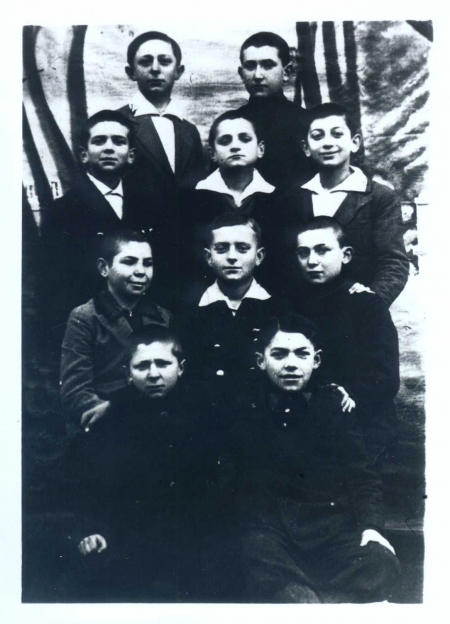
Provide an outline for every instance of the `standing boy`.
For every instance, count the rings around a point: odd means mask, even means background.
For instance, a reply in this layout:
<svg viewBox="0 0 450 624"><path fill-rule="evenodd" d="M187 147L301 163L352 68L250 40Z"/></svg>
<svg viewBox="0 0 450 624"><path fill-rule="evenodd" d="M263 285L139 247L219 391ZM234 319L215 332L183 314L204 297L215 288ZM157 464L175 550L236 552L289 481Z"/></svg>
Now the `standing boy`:
<svg viewBox="0 0 450 624"><path fill-rule="evenodd" d="M289 45L279 35L269 32L259 32L248 38L241 46L239 74L250 96L249 102L238 110L251 118L258 126L265 143L265 158L258 163L258 169L266 180L280 189L292 184L298 180L306 180L310 175L310 167L302 149L301 140L306 129L307 114L304 109L287 99L283 92L283 85L288 82L291 65Z"/></svg>
<svg viewBox="0 0 450 624"><path fill-rule="evenodd" d="M361 428L366 436L366 445L371 458L383 457L387 444L395 438L396 414L393 401L399 389L399 349L397 332L387 306L377 294L366 292L352 294L352 282L347 279L346 270L352 263L353 250L348 244L346 234L337 220L330 217L323 216L315 218L301 226L297 234L297 263L303 285L298 291L298 297L292 289L296 309L316 323L321 331L325 355L318 377L324 382L331 382L343 386L356 403Z"/></svg>
<svg viewBox="0 0 450 624"><path fill-rule="evenodd" d="M352 414L342 413L336 393L326 390L312 392L311 381L320 364L321 356L316 327L300 315L288 314L273 320L260 334L257 346L257 364L262 376L258 385L241 393L234 412L231 438L238 475L238 492L247 601L295 603L344 602L370 602L386 598L399 572L399 564L392 547L382 535L383 525L381 482L369 465L362 436Z"/></svg>
<svg viewBox="0 0 450 624"><path fill-rule="evenodd" d="M320 172L304 185L297 184L287 191L285 205L287 212L287 232L295 231L296 226L316 216L333 216L345 227L349 244L355 250L349 277L354 281L353 292L365 287L374 290L389 307L404 288L409 274L409 264L404 245L400 204L392 190L371 180L358 168L350 164L351 155L357 152L361 143L361 136L354 128L347 112L343 107L333 103L327 103L318 106L310 112L309 126L304 147L306 155L313 160Z"/></svg>
<svg viewBox="0 0 450 624"><path fill-rule="evenodd" d="M61 372L61 394L63 409L70 423L77 427L91 424L108 412L110 394L125 385L122 370L124 345L133 331L152 323L168 326L171 320L171 314L145 297L153 276L153 261L151 248L144 235L136 232L124 230L105 236L102 241L97 266L105 285L93 299L73 310L68 321L62 347Z"/></svg>

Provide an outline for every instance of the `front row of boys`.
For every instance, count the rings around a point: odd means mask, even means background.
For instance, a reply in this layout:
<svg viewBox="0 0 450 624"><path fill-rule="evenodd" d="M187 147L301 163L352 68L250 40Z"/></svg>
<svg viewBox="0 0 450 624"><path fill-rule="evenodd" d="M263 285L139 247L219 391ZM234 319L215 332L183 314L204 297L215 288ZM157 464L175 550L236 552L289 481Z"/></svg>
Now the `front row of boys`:
<svg viewBox="0 0 450 624"><path fill-rule="evenodd" d="M145 293L152 278L151 249L140 234L126 232L106 237L98 267L107 284L98 298L72 312L63 346L63 400L83 428L76 438L76 458L82 494L79 504L88 520L79 548L98 569L92 587L114 593L117 579L126 576L121 586L162 601L229 599L213 587L207 536L217 534L217 518L236 527L242 566L223 565L233 575L244 574L243 600L277 602L361 602L384 599L400 569L390 544L382 537L381 487L375 467L373 427L385 416L372 397L386 391L387 402L395 396L398 382L398 343L386 305L373 293L350 294L341 273L352 257L341 226L331 218L317 218L299 229L296 252L300 272L315 295L310 298L319 329L301 315L285 311L252 276L264 257L256 221L237 212L220 216L210 227L206 258L217 278L181 326L184 331L186 364L167 312L147 300ZM224 489L236 492L232 506L239 518L225 512L231 502L220 483L230 479L229 465L233 476ZM333 313L339 315L339 305L344 308L336 336L331 330ZM128 345L127 379L122 373L124 345ZM175 392L185 367L185 393ZM357 403L355 412L347 413L350 399ZM332 297L332 306L321 306L322 298ZM335 384L345 387L344 398L335 390ZM322 355L327 372L320 376Z"/></svg>

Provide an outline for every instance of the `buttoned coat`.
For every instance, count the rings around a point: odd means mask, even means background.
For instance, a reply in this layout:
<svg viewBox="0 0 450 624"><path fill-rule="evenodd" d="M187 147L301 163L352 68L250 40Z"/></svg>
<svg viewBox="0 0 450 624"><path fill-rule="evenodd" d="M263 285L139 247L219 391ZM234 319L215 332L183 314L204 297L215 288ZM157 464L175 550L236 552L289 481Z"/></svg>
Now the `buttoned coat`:
<svg viewBox="0 0 450 624"><path fill-rule="evenodd" d="M348 244L353 247L355 253L347 272L347 277L371 287L389 307L402 291L407 281L409 273L409 263L404 246L402 217L400 204L395 194L390 188L368 179L366 189L362 192L350 191L338 209L334 216L344 227L347 234ZM299 184L287 189L283 203L285 211L285 225L290 251L295 241L289 239L296 227L314 217L312 198L313 193Z"/></svg>
<svg viewBox="0 0 450 624"><path fill-rule="evenodd" d="M79 425L81 416L84 412L108 399L111 394L126 385L126 377L123 368L123 352L128 339L132 333L132 329L119 306L107 291L102 291L99 295L73 310L70 315L62 346L61 371L61 395L63 410L70 421ZM143 297L134 310L140 313L144 324L157 324L169 326L172 316L168 311Z"/></svg>

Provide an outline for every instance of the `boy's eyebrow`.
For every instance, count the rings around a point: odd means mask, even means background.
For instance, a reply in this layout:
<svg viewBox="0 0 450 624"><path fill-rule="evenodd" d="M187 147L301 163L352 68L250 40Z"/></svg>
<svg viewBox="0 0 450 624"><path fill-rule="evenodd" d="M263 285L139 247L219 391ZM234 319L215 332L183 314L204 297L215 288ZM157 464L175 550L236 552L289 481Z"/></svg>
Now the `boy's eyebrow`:
<svg viewBox="0 0 450 624"><path fill-rule="evenodd" d="M270 352L272 353L277 352L284 353L288 353L289 351L289 349L280 347L272 347Z"/></svg>

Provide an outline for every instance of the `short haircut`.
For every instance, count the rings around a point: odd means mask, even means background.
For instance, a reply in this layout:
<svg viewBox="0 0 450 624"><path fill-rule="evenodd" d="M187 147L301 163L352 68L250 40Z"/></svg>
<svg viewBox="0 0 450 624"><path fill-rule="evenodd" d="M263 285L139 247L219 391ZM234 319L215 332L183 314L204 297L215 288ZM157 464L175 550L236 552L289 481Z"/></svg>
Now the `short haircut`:
<svg viewBox="0 0 450 624"><path fill-rule="evenodd" d="M347 235L344 228L337 219L327 216L319 216L313 218L306 222L296 229L295 240L296 246L298 236L304 232L309 231L316 230L331 229L335 234L341 248L347 246Z"/></svg>
<svg viewBox="0 0 450 624"><path fill-rule="evenodd" d="M205 238L205 243L208 247L212 244L213 238L213 231L225 227L230 227L244 225L248 225L255 233L257 241L257 245L259 248L261 241L261 230L259 224L254 219L244 212L238 210L231 212L226 212L221 214L217 217L206 227Z"/></svg>
<svg viewBox="0 0 450 624"><path fill-rule="evenodd" d="M323 119L332 116L337 116L344 117L346 125L348 126L352 136L353 136L361 131L348 109L338 103L328 102L316 106L308 111L307 112L307 124L306 128L308 132L312 122L318 119Z"/></svg>
<svg viewBox="0 0 450 624"><path fill-rule="evenodd" d="M128 138L130 147L133 147L134 143L134 130L133 123L118 111L108 110L104 109L96 113L86 120L83 125L79 134L79 142L82 148L87 148L90 137L90 133L92 128L99 123L107 121L116 122L127 128L129 131Z"/></svg>
<svg viewBox="0 0 450 624"><path fill-rule="evenodd" d="M131 334L127 341L124 354L124 360L126 364L129 364L139 345L150 345L156 342L160 342L164 344L173 344L172 352L180 364L184 358L182 346L176 333L171 329L165 326L157 324L149 324Z"/></svg>
<svg viewBox="0 0 450 624"><path fill-rule="evenodd" d="M243 52L250 47L258 47L268 46L276 48L283 67L285 67L291 60L289 47L287 43L283 38L276 34L271 32L258 32L245 40L241 47L240 54L240 61L243 62Z"/></svg>
<svg viewBox="0 0 450 624"><path fill-rule="evenodd" d="M114 258L120 251L121 245L131 242L137 242L150 244L148 238L142 233L137 231L126 229L121 229L98 237L99 239L97 258L103 258L110 266Z"/></svg>
<svg viewBox="0 0 450 624"><path fill-rule="evenodd" d="M218 127L223 121L230 120L243 119L249 122L253 126L258 142L262 140L259 128L255 121L250 118L247 114L243 113L238 110L229 110L222 114L214 120L209 133L208 142L211 148L214 148L214 143L216 139Z"/></svg>
<svg viewBox="0 0 450 624"><path fill-rule="evenodd" d="M297 313L291 312L286 312L276 317L273 317L261 330L257 342L256 350L261 353L266 349L276 334L280 331L287 333L298 333L304 335L312 344L315 350L319 349L321 344L321 340L317 326L307 318Z"/></svg>
<svg viewBox="0 0 450 624"><path fill-rule="evenodd" d="M182 56L180 47L176 41L164 33L156 31L148 31L136 37L129 45L127 51L127 61L129 66L132 67L136 53L141 45L146 42L152 40L161 40L170 44L178 66L181 64Z"/></svg>

